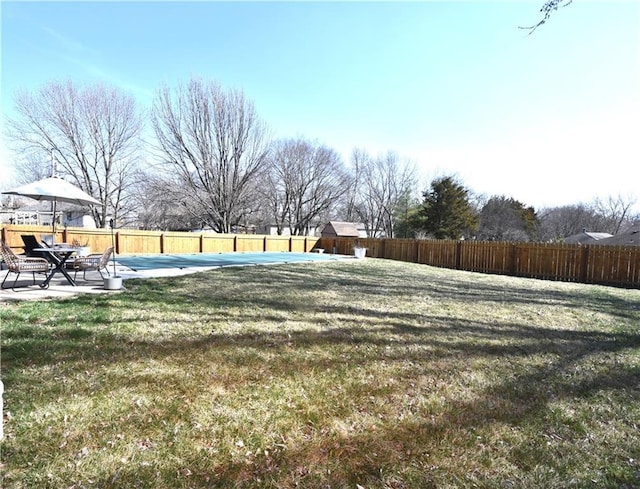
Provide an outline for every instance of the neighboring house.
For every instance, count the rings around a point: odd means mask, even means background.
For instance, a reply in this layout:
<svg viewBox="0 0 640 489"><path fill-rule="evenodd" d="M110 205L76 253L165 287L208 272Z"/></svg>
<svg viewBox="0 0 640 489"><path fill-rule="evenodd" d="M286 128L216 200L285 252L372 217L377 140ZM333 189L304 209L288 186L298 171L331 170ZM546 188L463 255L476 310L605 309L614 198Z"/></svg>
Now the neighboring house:
<svg viewBox="0 0 640 489"><path fill-rule="evenodd" d="M51 226L53 213L50 211L35 210L4 210L0 211L0 223L23 225ZM56 213L58 218L58 222L63 226L76 227L82 227L96 229L96 224L92 217L84 211L74 211L60 210Z"/></svg>
<svg viewBox="0 0 640 489"><path fill-rule="evenodd" d="M637 222L624 231L614 236L600 240L595 244L610 245L615 245L622 246L620 245L631 246L640 246L640 222Z"/></svg>
<svg viewBox="0 0 640 489"><path fill-rule="evenodd" d="M44 216L41 212L36 211L1 210L0 213L0 223L16 224L21 225L50 225L51 221L52 213L49 212L47 216Z"/></svg>
<svg viewBox="0 0 640 489"><path fill-rule="evenodd" d="M94 229L96 228L96 224L92 216L86 213L86 211L64 211L63 218L63 226L91 228Z"/></svg>
<svg viewBox="0 0 640 489"><path fill-rule="evenodd" d="M564 243L569 244L593 244L596 242L606 238L612 237L614 235L607 233L587 232L585 228L582 233L581 233L564 238Z"/></svg>
<svg viewBox="0 0 640 489"><path fill-rule="evenodd" d="M358 223L335 221L331 221L321 230L321 237L348 237L363 238L367 237L366 230L364 224Z"/></svg>

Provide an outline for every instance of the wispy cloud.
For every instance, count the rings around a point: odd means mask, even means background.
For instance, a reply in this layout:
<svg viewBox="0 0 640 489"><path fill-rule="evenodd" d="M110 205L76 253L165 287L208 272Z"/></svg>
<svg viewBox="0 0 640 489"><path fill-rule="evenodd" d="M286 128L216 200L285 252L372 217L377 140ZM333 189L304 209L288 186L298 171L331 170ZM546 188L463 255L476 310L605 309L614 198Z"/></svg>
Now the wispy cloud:
<svg viewBox="0 0 640 489"><path fill-rule="evenodd" d="M101 53L94 49L49 27L43 27L43 30L56 42L57 46L53 51L53 55L59 59L69 64L74 65L84 71L88 77L116 86L132 94L136 99L142 103L148 103L153 95L153 91L133 83L128 82L112 72L103 68L95 63L96 60L101 58Z"/></svg>
<svg viewBox="0 0 640 489"><path fill-rule="evenodd" d="M80 42L62 34L56 30L45 25L42 29L59 45L58 47L66 51L77 53L86 53L91 54L92 50Z"/></svg>
<svg viewBox="0 0 640 489"><path fill-rule="evenodd" d="M126 81L114 74L104 70L97 66L89 64L85 64L84 67L87 72L93 77L100 80L120 88L130 93L141 103L146 103L150 101L153 95L153 90L148 89Z"/></svg>

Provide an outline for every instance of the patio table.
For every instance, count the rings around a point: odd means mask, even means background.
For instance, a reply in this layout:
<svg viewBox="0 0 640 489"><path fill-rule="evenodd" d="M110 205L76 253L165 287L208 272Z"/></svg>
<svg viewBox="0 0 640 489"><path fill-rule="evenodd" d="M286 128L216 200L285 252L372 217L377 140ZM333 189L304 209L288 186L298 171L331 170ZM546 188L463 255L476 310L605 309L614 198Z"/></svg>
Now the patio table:
<svg viewBox="0 0 640 489"><path fill-rule="evenodd" d="M56 273L61 272L66 278L69 284L76 287L76 283L66 269L65 265L69 258L78 250L73 247L55 246L50 248L34 248L34 251L39 251L44 252L45 258L51 262L54 266L45 280L40 286L42 288L47 288L51 280Z"/></svg>

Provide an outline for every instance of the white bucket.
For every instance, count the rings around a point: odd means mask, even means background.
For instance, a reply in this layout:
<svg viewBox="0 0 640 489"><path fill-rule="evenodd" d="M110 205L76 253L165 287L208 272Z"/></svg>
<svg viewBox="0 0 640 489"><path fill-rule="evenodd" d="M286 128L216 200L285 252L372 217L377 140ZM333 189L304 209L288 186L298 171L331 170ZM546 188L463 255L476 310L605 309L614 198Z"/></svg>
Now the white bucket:
<svg viewBox="0 0 640 489"><path fill-rule="evenodd" d="M357 259L361 259L365 258L366 252L366 248L354 248L354 254Z"/></svg>
<svg viewBox="0 0 640 489"><path fill-rule="evenodd" d="M122 287L122 277L116 276L112 276L114 277L109 277L104 279L104 289L107 290L120 290Z"/></svg>

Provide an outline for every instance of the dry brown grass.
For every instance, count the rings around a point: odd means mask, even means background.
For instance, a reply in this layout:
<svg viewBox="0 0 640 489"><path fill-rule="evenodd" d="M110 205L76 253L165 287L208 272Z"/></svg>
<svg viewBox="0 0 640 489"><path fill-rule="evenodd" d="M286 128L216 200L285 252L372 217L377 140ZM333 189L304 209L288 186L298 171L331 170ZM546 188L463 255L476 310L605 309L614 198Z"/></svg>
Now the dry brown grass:
<svg viewBox="0 0 640 489"><path fill-rule="evenodd" d="M2 308L2 376L7 388L3 488L120 487L424 488L479 487L640 487L640 293L636 291L474 274L379 260L225 269L192 276L127 283L129 292L116 296L87 296L70 300L10 305Z"/></svg>

